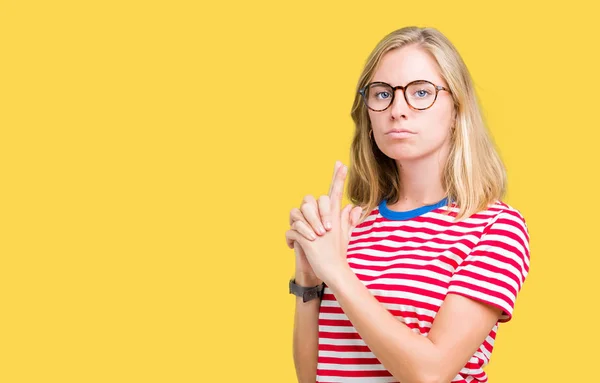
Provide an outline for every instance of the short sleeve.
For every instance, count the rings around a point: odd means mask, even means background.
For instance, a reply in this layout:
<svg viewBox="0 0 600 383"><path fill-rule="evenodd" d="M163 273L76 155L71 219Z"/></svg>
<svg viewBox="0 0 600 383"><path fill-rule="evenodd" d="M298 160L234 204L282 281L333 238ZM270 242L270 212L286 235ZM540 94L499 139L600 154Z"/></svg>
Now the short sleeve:
<svg viewBox="0 0 600 383"><path fill-rule="evenodd" d="M530 262L529 251L529 233L523 216L516 210L499 212L485 228L479 241L457 268L449 284L448 292L462 295L491 305L503 309L499 322L508 322L512 317L517 295L521 288L528 274Z"/></svg>

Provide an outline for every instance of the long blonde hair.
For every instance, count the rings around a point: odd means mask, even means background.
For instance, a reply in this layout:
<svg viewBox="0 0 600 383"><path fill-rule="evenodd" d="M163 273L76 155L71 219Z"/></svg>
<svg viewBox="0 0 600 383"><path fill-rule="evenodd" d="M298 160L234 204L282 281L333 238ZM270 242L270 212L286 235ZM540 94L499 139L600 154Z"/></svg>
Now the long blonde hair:
<svg viewBox="0 0 600 383"><path fill-rule="evenodd" d="M391 50L414 44L430 53L434 57L449 88L453 98L456 115L456 121L449 155L443 171L442 181L448 197L449 205L454 201L458 208L456 220L460 220L486 208L490 204L503 197L506 187L506 171L486 127L475 92L470 74L459 53L450 41L440 32L433 28L406 27L392 32L380 41L368 58L359 80L351 114L356 128L351 147L351 160L348 177L348 193L350 201L355 205L363 207L362 221L384 198L392 204L399 200L400 182L399 174L395 160L383 154L369 136L371 125L367 110L358 91L370 82L383 56Z"/></svg>

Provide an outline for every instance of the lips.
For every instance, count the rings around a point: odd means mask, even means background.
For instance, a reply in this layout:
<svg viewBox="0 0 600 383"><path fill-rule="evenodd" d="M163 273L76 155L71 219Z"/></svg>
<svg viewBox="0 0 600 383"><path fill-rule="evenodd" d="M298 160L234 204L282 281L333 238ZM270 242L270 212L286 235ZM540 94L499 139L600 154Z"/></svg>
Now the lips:
<svg viewBox="0 0 600 383"><path fill-rule="evenodd" d="M394 129L384 133L386 134L397 133L414 134L415 134L415 132L405 129Z"/></svg>

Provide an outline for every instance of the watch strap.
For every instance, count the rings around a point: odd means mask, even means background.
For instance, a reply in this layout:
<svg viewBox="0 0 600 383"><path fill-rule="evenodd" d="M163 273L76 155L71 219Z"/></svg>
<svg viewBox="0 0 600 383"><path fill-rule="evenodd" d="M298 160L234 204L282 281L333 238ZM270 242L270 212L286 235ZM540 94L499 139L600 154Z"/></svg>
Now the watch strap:
<svg viewBox="0 0 600 383"><path fill-rule="evenodd" d="M293 277L289 282L289 293L303 298L303 302L307 302L314 299L318 298L322 298L324 290L325 285L326 284L322 283L316 286L308 287L301 286L295 283L295 279Z"/></svg>

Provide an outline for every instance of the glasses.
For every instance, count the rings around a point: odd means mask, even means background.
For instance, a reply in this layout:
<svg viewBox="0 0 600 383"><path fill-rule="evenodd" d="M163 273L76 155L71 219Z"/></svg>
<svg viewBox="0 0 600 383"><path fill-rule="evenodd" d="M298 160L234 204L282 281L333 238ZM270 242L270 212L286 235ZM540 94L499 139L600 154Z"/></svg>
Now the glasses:
<svg viewBox="0 0 600 383"><path fill-rule="evenodd" d="M433 105L437 98L439 91L444 90L450 92L447 88L437 85L425 80L417 80L411 82L404 86L398 86L394 87L384 82L375 82L368 84L359 91L366 106L373 111L379 112L385 110L393 103L395 96L395 91L399 89L403 91L404 97L410 108L417 110L424 110L429 108Z"/></svg>

